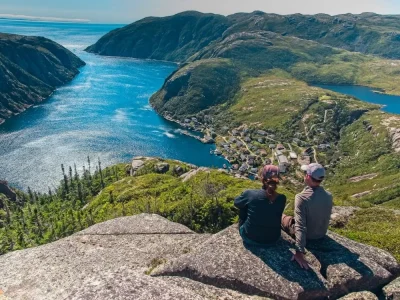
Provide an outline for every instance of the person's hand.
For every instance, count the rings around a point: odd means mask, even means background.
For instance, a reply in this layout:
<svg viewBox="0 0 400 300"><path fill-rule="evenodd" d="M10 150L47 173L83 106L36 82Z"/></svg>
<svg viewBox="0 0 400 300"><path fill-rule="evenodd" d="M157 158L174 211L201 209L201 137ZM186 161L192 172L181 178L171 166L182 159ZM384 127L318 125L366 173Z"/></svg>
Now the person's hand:
<svg viewBox="0 0 400 300"><path fill-rule="evenodd" d="M309 268L308 262L306 260L303 253L299 252L296 251L296 254L294 254L291 260L292 261L296 261L300 266L300 267L305 269L306 270L310 269Z"/></svg>

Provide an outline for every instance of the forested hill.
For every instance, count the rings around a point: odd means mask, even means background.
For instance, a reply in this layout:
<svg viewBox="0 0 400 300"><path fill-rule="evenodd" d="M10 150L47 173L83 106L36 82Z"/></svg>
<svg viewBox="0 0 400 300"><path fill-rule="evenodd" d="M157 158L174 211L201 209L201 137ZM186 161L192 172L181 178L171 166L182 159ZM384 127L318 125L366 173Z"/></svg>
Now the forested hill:
<svg viewBox="0 0 400 300"><path fill-rule="evenodd" d="M0 124L13 115L21 112L33 105L39 103L47 98L56 88L72 80L79 72L78 68L86 64L70 51L58 44L48 39L41 37L31 37L7 34L0 33Z"/></svg>
<svg viewBox="0 0 400 300"><path fill-rule="evenodd" d="M89 52L112 56L135 57L135 58L165 60L178 62L182 62L215 40L221 37L231 24L230 20L223 16L211 14L205 14L191 11L182 13L169 17L161 18L149 17L122 28L114 30L104 36L95 44L85 49Z"/></svg>
<svg viewBox="0 0 400 300"><path fill-rule="evenodd" d="M293 36L352 51L381 56L387 58L396 59L400 58L400 16L394 15L381 15L370 13L365 13L357 15L349 14L333 16L324 14L310 15L295 14L291 15L285 15L269 14L257 11L252 13L238 13L227 17L190 11L163 18L147 18L108 33L95 44L87 48L87 51L104 55L157 59L182 62L198 51L214 41L222 39L234 33L257 31L268 31L277 33L284 36Z"/></svg>

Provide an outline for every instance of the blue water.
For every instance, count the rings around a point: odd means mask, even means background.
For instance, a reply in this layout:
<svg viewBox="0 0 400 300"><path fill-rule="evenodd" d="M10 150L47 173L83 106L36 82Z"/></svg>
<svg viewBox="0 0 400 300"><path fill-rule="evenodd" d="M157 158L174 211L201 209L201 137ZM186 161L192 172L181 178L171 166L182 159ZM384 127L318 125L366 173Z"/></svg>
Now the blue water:
<svg viewBox="0 0 400 300"><path fill-rule="evenodd" d="M80 171L88 155L93 162L100 158L104 167L119 162L129 162L133 156L142 155L177 159L202 166L221 166L226 162L223 158L210 155L210 145L205 145L192 138L177 133L178 126L161 118L153 111L148 102L150 96L161 87L165 79L178 66L170 63L120 58L103 57L87 53L82 50L99 39L103 35L119 25L101 25L35 22L0 20L0 32L44 36L54 40L72 51L88 64L81 69L81 73L69 84L58 89L49 100L5 122L0 128L0 178L5 179L15 186L25 189L29 186L41 192L56 186L61 178L60 164L70 165L75 163Z"/></svg>
<svg viewBox="0 0 400 300"><path fill-rule="evenodd" d="M352 86L330 85L316 85L319 87L336 92L352 96L357 98L360 100L371 103L376 104L383 105L382 110L389 113L400 114L400 96L388 95L376 93L373 92L373 89L367 87L357 86Z"/></svg>

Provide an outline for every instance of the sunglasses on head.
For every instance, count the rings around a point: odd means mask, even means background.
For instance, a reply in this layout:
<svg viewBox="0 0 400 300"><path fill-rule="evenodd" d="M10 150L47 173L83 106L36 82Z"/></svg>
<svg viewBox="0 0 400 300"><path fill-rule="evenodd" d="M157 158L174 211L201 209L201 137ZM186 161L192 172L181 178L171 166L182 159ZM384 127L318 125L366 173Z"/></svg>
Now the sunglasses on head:
<svg viewBox="0 0 400 300"><path fill-rule="evenodd" d="M268 180L267 179L266 184L277 184L275 185L279 184L279 181L275 180Z"/></svg>

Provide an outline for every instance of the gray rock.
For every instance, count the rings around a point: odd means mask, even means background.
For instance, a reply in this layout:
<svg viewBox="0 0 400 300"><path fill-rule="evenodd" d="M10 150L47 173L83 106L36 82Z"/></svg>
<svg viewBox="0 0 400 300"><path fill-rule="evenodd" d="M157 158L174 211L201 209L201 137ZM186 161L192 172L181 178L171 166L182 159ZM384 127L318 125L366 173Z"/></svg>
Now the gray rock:
<svg viewBox="0 0 400 300"><path fill-rule="evenodd" d="M170 165L167 163L159 163L154 166L155 173L156 172L162 174L164 174L169 171L169 169Z"/></svg>
<svg viewBox="0 0 400 300"><path fill-rule="evenodd" d="M337 228L340 228L345 226L356 211L361 210L359 209L361 208L348 206L348 207L339 206L335 206L332 210L331 218L330 222L330 226Z"/></svg>
<svg viewBox="0 0 400 300"><path fill-rule="evenodd" d="M396 152L400 152L400 128L391 128L390 130L390 134L392 142L393 147L395 151Z"/></svg>
<svg viewBox="0 0 400 300"><path fill-rule="evenodd" d="M238 292L230 289L219 288L212 285L205 284L198 281L195 281L188 278L171 276L171 277L166 276L162 277L157 277L172 285L177 285L178 287L188 289L194 291L206 299L231 300L268 300L269 298L247 295Z"/></svg>
<svg viewBox="0 0 400 300"><path fill-rule="evenodd" d="M181 176L184 172L183 168L180 166L175 166L174 169L175 174L178 174L176 175Z"/></svg>
<svg viewBox="0 0 400 300"><path fill-rule="evenodd" d="M118 218L94 225L86 229L75 234L76 235L111 235L134 234L194 234L194 232L185 226L178 223L172 222L156 214L140 214L138 215Z"/></svg>
<svg viewBox="0 0 400 300"><path fill-rule="evenodd" d="M307 255L312 271L304 271L291 261L293 241L286 233L276 245L263 249L244 247L235 225L215 235L197 234L186 227L156 215L141 214L134 216L115 219L96 225L67 238L39 247L13 252L0 256L0 299L26 299L39 300L68 299L151 299L185 299L192 300L219 299L229 300L266 299L261 297L281 299L337 298L350 292L376 288L388 283L400 268L394 258L384 251L357 243L329 232L327 239L314 245L308 245L309 251ZM392 289L387 286L388 295Z"/></svg>
<svg viewBox="0 0 400 300"><path fill-rule="evenodd" d="M153 159L148 157L142 157L141 156L133 158L131 165L131 170L130 172L131 176L135 176L138 170L139 170L144 166L146 161Z"/></svg>
<svg viewBox="0 0 400 300"><path fill-rule="evenodd" d="M383 293L385 297L385 299L396 300L400 299L400 277L399 277L383 288Z"/></svg>
<svg viewBox="0 0 400 300"><path fill-rule="evenodd" d="M305 299L327 297L336 298L353 291L372 289L382 286L391 280L394 274L399 272L399 266L394 258L383 250L357 243L332 233L325 240L310 246L310 251L307 256L312 269L308 272L301 269L295 264L290 261L292 254L289 250L292 246L293 240L285 234L276 245L262 249L243 245L236 226L232 226L217 234L198 247L195 251L183 256L160 267L152 274L156 276L180 276L185 277L208 284L212 284L221 288L230 288L243 293L281 299Z"/></svg>
<svg viewBox="0 0 400 300"><path fill-rule="evenodd" d="M366 291L362 292L357 292L349 294L339 299L342 300L378 300L378 297L374 294L370 292Z"/></svg>
<svg viewBox="0 0 400 300"><path fill-rule="evenodd" d="M210 172L210 169L205 167L201 167L197 169L193 169L186 173L180 176L180 177L182 180L182 182L187 182L189 180L199 172Z"/></svg>
<svg viewBox="0 0 400 300"><path fill-rule="evenodd" d="M9 253L0 257L1 270L0 275L0 289L8 299L18 300L23 299L41 300L64 299L193 299L201 300L206 298L187 288L173 285L157 278L152 278L145 274L160 259L168 261L190 251L210 237L193 233L188 229L181 225L170 222L158 216L142 214L134 217L123 218L97 225L82 233L40 247ZM123 227L128 226L128 231Z"/></svg>

